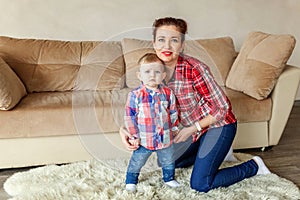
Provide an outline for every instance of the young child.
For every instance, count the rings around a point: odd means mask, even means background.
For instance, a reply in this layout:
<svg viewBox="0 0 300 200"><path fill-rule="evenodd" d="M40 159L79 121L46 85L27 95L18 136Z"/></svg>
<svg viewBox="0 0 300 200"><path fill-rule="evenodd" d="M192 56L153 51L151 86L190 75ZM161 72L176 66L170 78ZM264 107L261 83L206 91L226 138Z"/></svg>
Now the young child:
<svg viewBox="0 0 300 200"><path fill-rule="evenodd" d="M135 191L138 178L141 169L145 164L150 155L154 152L157 152L158 161L162 168L164 183L171 187L177 187L181 185L174 179L175 169L175 165L173 157L173 147L172 143L173 138L178 131L178 115L175 102L175 97L172 90L163 85L162 82L166 76L164 62L158 58L156 54L152 53L147 53L139 61L140 69L137 73L137 76L141 82L140 86L129 93L125 109L125 126L132 136L129 140L130 144L139 145L139 148L133 152L127 169L126 180L126 190L131 191Z"/></svg>

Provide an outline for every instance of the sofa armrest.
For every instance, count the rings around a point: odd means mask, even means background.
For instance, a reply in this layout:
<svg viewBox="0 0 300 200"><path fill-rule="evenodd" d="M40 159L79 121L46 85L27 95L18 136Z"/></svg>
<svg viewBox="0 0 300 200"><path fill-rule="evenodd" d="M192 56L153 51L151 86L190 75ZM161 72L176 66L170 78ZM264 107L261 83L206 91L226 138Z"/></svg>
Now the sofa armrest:
<svg viewBox="0 0 300 200"><path fill-rule="evenodd" d="M275 86L271 95L272 103L272 114L271 118L269 122L269 146L277 145L280 139L289 117L292 108L294 103L295 97L297 93L298 88L300 79L300 68L293 66L287 65L282 73L279 78Z"/></svg>

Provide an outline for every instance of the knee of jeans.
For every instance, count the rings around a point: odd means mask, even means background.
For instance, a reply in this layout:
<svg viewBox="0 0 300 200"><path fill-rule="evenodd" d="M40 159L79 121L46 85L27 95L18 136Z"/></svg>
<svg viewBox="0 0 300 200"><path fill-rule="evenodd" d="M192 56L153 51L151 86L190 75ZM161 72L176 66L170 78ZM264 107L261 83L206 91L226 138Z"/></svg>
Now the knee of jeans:
<svg viewBox="0 0 300 200"><path fill-rule="evenodd" d="M205 193L209 191L211 189L209 184L208 184L204 181L198 180L200 179L191 178L190 183L191 188L199 192L205 192Z"/></svg>
<svg viewBox="0 0 300 200"><path fill-rule="evenodd" d="M162 168L163 170L170 171L174 171L175 169L175 164L171 164L167 165L163 165Z"/></svg>
<svg viewBox="0 0 300 200"><path fill-rule="evenodd" d="M162 157L164 158L161 158L157 161L163 166L173 165L174 163L175 162L171 159L167 157Z"/></svg>

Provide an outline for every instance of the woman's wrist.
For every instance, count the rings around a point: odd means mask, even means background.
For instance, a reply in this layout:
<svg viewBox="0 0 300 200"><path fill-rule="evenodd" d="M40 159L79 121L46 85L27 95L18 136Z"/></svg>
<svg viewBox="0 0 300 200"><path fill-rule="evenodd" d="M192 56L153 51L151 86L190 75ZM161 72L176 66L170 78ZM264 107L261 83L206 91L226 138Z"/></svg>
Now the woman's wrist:
<svg viewBox="0 0 300 200"><path fill-rule="evenodd" d="M191 132L194 133L198 131L197 128L197 127L194 123L191 127Z"/></svg>
<svg viewBox="0 0 300 200"><path fill-rule="evenodd" d="M199 121L196 121L194 125L195 125L198 132L201 132L202 128L200 125Z"/></svg>

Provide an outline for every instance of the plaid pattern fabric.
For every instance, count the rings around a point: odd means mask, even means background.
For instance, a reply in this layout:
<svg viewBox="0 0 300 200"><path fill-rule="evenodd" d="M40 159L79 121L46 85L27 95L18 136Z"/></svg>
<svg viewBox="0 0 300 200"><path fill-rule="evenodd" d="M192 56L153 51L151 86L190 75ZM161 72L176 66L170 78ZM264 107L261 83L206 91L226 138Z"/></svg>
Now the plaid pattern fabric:
<svg viewBox="0 0 300 200"><path fill-rule="evenodd" d="M157 90L153 91L148 89L143 85L131 91L128 95L127 102L125 108L125 115L124 119L127 130L135 137L140 138L142 146L150 150L155 150L164 148L169 146L172 144L173 136L173 132L178 130L178 116L175 97L172 90L162 85L159 86Z"/></svg>
<svg viewBox="0 0 300 200"><path fill-rule="evenodd" d="M219 127L228 124L236 122L236 119L232 111L232 108L229 100L220 87L215 81L211 73L209 68L205 64L194 58L185 55L181 55L178 59L177 65L173 75L173 78L169 81L168 85L174 92L178 102L178 108L180 112L179 121L184 126L190 126L194 124L197 120L200 120L210 114L217 119L217 122L211 125L210 127ZM208 130L203 129L202 134Z"/></svg>

